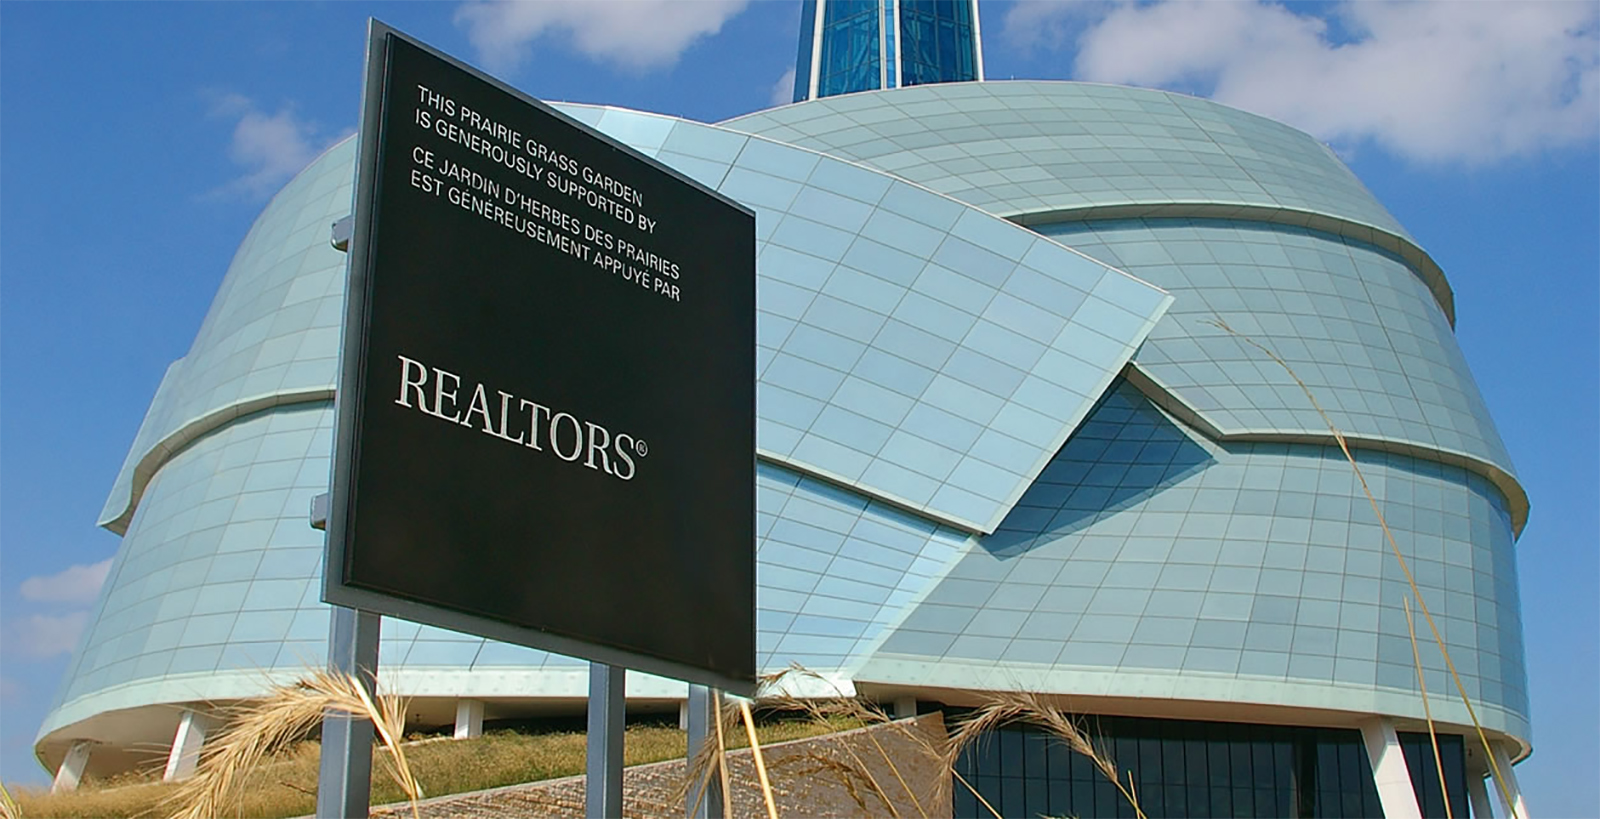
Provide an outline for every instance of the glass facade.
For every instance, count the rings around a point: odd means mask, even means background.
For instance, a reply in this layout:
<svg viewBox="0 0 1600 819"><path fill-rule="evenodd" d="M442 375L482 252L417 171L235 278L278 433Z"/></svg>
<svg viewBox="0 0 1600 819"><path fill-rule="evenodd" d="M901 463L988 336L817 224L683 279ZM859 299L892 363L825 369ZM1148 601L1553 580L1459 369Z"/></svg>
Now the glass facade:
<svg viewBox="0 0 1600 819"><path fill-rule="evenodd" d="M800 43L793 99L797 102L810 98L813 78L818 98L901 86L981 80L981 53L975 0L805 0L801 7ZM814 65L812 58L818 23L817 2L821 2L820 57Z"/></svg>
<svg viewBox="0 0 1600 819"><path fill-rule="evenodd" d="M1090 716L1076 721L1102 756L1114 765L1126 787L1130 776L1143 813L1153 817L1307 817L1355 819L1384 816L1360 733L1350 730ZM1041 728L1013 725L987 734L968 746L957 763L957 771L976 791L954 784L954 817L978 819L993 816L978 797L1008 819L1040 816L1135 817L1133 805L1092 762ZM1441 790L1437 765L1427 733L1400 733L1400 740L1424 818L1446 817L1446 791L1452 816L1467 816L1466 778L1462 736L1445 734L1438 737L1446 790Z"/></svg>
<svg viewBox="0 0 1600 819"><path fill-rule="evenodd" d="M975 4L961 0L899 0L899 18L901 85L908 86L934 83L971 81L978 79L977 41L974 17L976 13Z"/></svg>
<svg viewBox="0 0 1600 819"><path fill-rule="evenodd" d="M884 88L894 88L900 85L898 64L899 60L892 56L898 54L899 42L897 16L898 0L881 0L883 9L884 55L891 55L885 58Z"/></svg>
<svg viewBox="0 0 1600 819"><path fill-rule="evenodd" d="M880 64L881 56L880 20L882 9L878 0L824 0L821 58L818 67L818 95L823 97L881 88Z"/></svg>
<svg viewBox="0 0 1600 819"><path fill-rule="evenodd" d="M765 670L801 663L843 691L1030 689L1093 711L1096 698L1226 704L1231 719L1280 722L1299 708L1393 721L1422 719L1402 601L1411 592L1346 461L1289 377L1206 322L1218 315L1288 359L1347 435L1487 731L1519 757L1530 746L1514 546L1528 505L1453 335L1453 292L1434 263L1334 156L1305 134L1207 101L1134 88L1017 82L934 84L804 102L714 125L608 107L563 105L560 110L752 208L757 230L757 662ZM107 745L153 747L171 740L173 724L138 733L105 716L136 712L158 722L192 704L257 694L267 673L286 679L325 656L328 609L319 602L321 537L305 523L308 500L327 486L344 257L328 246L328 225L348 212L354 148L348 140L314 162L274 198L243 241L191 350L168 370L110 494L100 523L124 539L36 747L50 760L90 729ZM1097 723L1163 814L1181 815L1371 815L1371 772L1349 734L1105 718ZM457 697L575 703L588 686L582 661L396 620L384 623L380 655L385 682L446 715ZM963 765L1008 814L1118 815L1107 784L1027 731L1005 733ZM808 13L841 35L815 68L866 81L890 69L843 65L902 40L909 3L875 0ZM1417 791L1432 816L1444 802L1426 745L1401 737ZM684 696L681 683L630 674L629 696L663 703ZM1421 661L1430 691L1453 689L1437 646L1424 642ZM1471 721L1460 704L1436 698L1432 715L1457 729ZM926 6L920 26L960 20L959 3ZM1461 782L1460 741L1445 741L1446 774Z"/></svg>
<svg viewBox="0 0 1600 819"><path fill-rule="evenodd" d="M815 42L816 5L819 0L804 0L801 4L800 34L798 42L798 50L794 80L793 101L798 102L809 97L812 62Z"/></svg>

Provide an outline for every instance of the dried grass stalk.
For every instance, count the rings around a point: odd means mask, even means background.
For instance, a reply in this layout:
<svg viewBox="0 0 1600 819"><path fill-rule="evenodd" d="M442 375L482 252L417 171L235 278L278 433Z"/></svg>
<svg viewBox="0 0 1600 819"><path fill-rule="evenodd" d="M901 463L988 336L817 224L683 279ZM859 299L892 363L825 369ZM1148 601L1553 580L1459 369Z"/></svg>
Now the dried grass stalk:
<svg viewBox="0 0 1600 819"><path fill-rule="evenodd" d="M748 701L740 700L739 706L752 754L760 785L762 790L769 819L779 819L775 801L768 777L764 759L754 725L753 718Z"/></svg>
<svg viewBox="0 0 1600 819"><path fill-rule="evenodd" d="M842 697L826 699L801 699L785 695L770 698L766 703L783 710L799 711L815 724L828 726L841 718L872 726L892 723L890 719L880 710L855 699ZM835 773L839 774L854 798L853 779L865 783L889 816L899 819L900 814L894 802L867 764L847 741L840 740L835 744L848 761L831 759L828 764L839 766ZM923 819L927 819L928 814L915 792L907 783L892 759L870 732L867 736L897 781L899 787L910 799ZM796 669L793 673L816 677L812 672ZM916 736L915 732L900 729L906 736ZM869 811L868 807L863 803L863 811Z"/></svg>
<svg viewBox="0 0 1600 819"><path fill-rule="evenodd" d="M1431 708L1429 704L1425 678L1419 652L1409 598L1403 598L1404 609L1407 621L1409 637L1426 720L1442 794L1446 794L1445 803L1446 819L1453 819L1453 811L1448 798L1449 789L1446 783L1434 722L1431 716Z"/></svg>
<svg viewBox="0 0 1600 819"><path fill-rule="evenodd" d="M945 757L945 746L933 744L926 735L904 723L896 722L879 707L839 692L838 696L830 698L799 698L784 694L761 698L760 703L779 709L804 713L815 725L831 725L838 721L856 722L869 727L887 726L900 736L911 741L914 748L929 759L942 764ZM868 784L881 801L884 810L897 819L900 815L898 809L867 763L858 755L849 742L841 740L837 744L840 751L848 757L852 774ZM865 736L896 781L897 791L904 792L922 819L929 819L928 805L908 783L893 759L878 740L876 733L868 732ZM799 676L834 687L819 675L797 665L783 672L767 678L766 687L777 687L788 677ZM942 780L928 802L939 803L946 796Z"/></svg>
<svg viewBox="0 0 1600 819"><path fill-rule="evenodd" d="M732 819L731 797L729 792L730 778L726 756L727 750L726 733L736 728L737 711L723 709L721 692L713 689L711 693L711 723L714 729L714 742L708 740L689 758L684 778L674 793L674 802L685 801L689 793L697 794L692 812L697 811L706 798L712 777L717 777L721 787L723 812L724 819Z"/></svg>
<svg viewBox="0 0 1600 819"><path fill-rule="evenodd" d="M894 721L878 707L842 694L835 698L800 698L782 694L760 698L759 703L774 708L804 712L814 723L829 724L841 717L871 726L887 726L913 742L913 746L950 773L952 782L966 788L995 819L1004 819L995 807L956 770L956 763L967 746L991 729L1016 722L1038 724L1075 751L1089 757L1100 771L1116 785L1141 819L1145 819L1130 772L1126 786L1108 755L1096 747L1070 717L1033 694L1000 694L962 723L946 741L937 744L905 722ZM846 741L838 742L848 760L830 760L818 770L827 770L845 781L848 792L867 813L873 812L852 784L857 781L865 784L890 815L899 815L888 793L868 766ZM891 757L870 731L867 737L923 819L929 817L929 806L938 804L946 798L943 781L926 802L910 786ZM764 688L776 688L788 676L800 676L826 683L819 675L797 666L765 679Z"/></svg>
<svg viewBox="0 0 1600 819"><path fill-rule="evenodd" d="M981 793L953 768L950 771L953 778L965 787L982 805L996 819L1004 819L998 811L983 797Z"/></svg>
<svg viewBox="0 0 1600 819"><path fill-rule="evenodd" d="M173 807L172 819L214 819L228 814L238 803L238 795L248 776L274 755L305 736L322 721L327 712L336 711L371 720L388 754L379 755L386 771L408 797L414 818L419 815L418 804L423 792L411 772L400 743L405 703L394 697L373 697L353 676L317 670L291 684L274 686L265 698L248 701L229 709L227 728L206 744L194 776L184 782L168 801Z"/></svg>
<svg viewBox="0 0 1600 819"><path fill-rule="evenodd" d="M730 794L730 776L727 762L724 717L720 691L712 698L713 722L715 726L717 743L716 756L717 770L720 780L723 813L724 819L733 819L732 804Z"/></svg>
<svg viewBox="0 0 1600 819"><path fill-rule="evenodd" d="M856 784L865 783L871 789L875 787L871 781L863 778L856 767L815 751L808 751L802 755L791 757L773 762L772 771L782 770L791 776L805 778L826 774L836 778L845 789L847 794L864 814L872 815L872 809ZM887 797L873 789L873 794L881 804L887 804Z"/></svg>
<svg viewBox="0 0 1600 819"><path fill-rule="evenodd" d="M2 783L0 783L0 819L21 819L22 815L22 811L20 807Z"/></svg>
<svg viewBox="0 0 1600 819"><path fill-rule="evenodd" d="M903 792L923 819L928 819L929 796L915 792L874 732L864 735L895 781L883 782L849 739L835 737L832 744L837 756L811 752L773 764L770 769L789 773L803 762L810 763L801 774L826 773L839 780L849 796L866 814L900 817L899 805L890 794ZM838 691L838 697L798 698L783 692L786 678L801 677L832 687L823 677L796 665L783 672L762 676L759 695L753 702L756 707L803 714L813 724L831 729L840 721L854 722L870 727L886 726L913 742L913 747L932 761L943 762L945 749L942 744L936 746L928 736L904 723L897 723L876 707ZM737 730L741 711L727 709L726 718L713 719L718 734L715 748L709 742L690 761L689 769L678 794L680 798L693 787L703 789L713 775L722 774L725 811L731 811L725 755L724 731ZM930 801L936 803L944 796L941 781Z"/></svg>
<svg viewBox="0 0 1600 819"><path fill-rule="evenodd" d="M1254 339L1235 330L1219 317L1207 322L1260 351L1284 369L1304 393L1331 433L1350 465L1377 518L1381 528L1421 610L1444 660L1483 747L1497 785L1500 789L1512 819L1516 819L1513 801L1495 759L1487 737L1443 639L1408 565L1345 438L1319 403L1311 390L1288 363L1270 349Z"/></svg>
<svg viewBox="0 0 1600 819"><path fill-rule="evenodd" d="M1112 757L1102 748L1097 748L1086 733L1065 713L1032 692L1004 692L992 695L988 702L969 715L951 735L944 763L955 775L957 761L964 750L988 732L1012 724L1031 724L1043 729L1074 752L1083 755L1112 783L1129 803L1139 819L1147 819L1141 808L1131 770L1125 785ZM985 800L984 804L993 814L994 810Z"/></svg>

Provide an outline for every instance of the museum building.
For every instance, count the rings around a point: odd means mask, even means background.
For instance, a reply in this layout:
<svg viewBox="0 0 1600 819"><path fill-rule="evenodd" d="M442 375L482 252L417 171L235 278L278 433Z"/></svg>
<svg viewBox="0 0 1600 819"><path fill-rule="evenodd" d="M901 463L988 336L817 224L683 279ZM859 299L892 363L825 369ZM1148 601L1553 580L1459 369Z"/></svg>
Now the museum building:
<svg viewBox="0 0 1600 819"><path fill-rule="evenodd" d="M555 108L753 209L757 215L757 662L766 671L800 665L819 675L797 694L866 696L903 713L970 708L995 690L1033 691L1085 717L1136 781L1148 816L1444 816L1489 815L1488 792L1525 814L1511 765L1532 750L1514 551L1529 503L1454 336L1455 298L1442 269L1324 144L1277 122L1179 93L1071 82L984 81L976 2L803 2L795 103L713 124L600 105L558 104ZM99 521L123 540L35 747L61 783L166 760L169 777L189 771L217 707L325 662L330 609L320 601L322 534L308 526L310 498L328 490L346 256L330 244L330 224L350 214L356 141L342 141L285 184L245 235L189 352L167 369ZM380 684L413 700L409 722L474 735L486 720L582 711L589 675L583 661L392 619L382 623ZM1132 815L1110 784L1040 733L1014 727L969 751L958 770L1004 815ZM1406 611L1413 590L1330 426L1342 433L1435 620L1491 749L1486 753L1442 654L1419 617L1417 649L1438 731L1444 786L1429 742ZM627 681L630 710L670 710L685 698L685 684L635 673ZM968 792L956 793L955 815L989 815Z"/></svg>

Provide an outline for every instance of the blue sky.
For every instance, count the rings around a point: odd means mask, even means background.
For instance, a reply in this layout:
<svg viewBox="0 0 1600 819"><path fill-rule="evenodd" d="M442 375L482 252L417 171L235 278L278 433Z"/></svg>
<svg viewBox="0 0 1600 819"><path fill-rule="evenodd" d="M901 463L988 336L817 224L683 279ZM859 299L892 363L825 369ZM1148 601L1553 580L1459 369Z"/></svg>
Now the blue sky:
<svg viewBox="0 0 1600 819"><path fill-rule="evenodd" d="M689 3L538 3L515 7L447 3L7 4L0 6L0 777L9 782L46 780L28 750L118 538L93 525L165 366L185 353L239 240L276 186L356 124L365 18L373 14L542 98L606 103L714 121L786 101L798 22L798 3L703 0ZM1549 816L1600 816L1600 635L1597 598L1600 480L1600 3L1271 5L1228 3L983 3L989 78L1087 79L1174 88L1282 119L1329 142L1442 265L1456 290L1460 340L1534 505L1518 551L1536 751L1518 771L1533 811Z"/></svg>

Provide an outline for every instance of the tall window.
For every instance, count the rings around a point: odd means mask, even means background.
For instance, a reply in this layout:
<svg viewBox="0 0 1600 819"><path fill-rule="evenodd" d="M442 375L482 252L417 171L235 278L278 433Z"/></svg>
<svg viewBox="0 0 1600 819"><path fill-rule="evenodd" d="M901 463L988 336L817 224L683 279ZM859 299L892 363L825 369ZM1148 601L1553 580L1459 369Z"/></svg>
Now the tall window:
<svg viewBox="0 0 1600 819"><path fill-rule="evenodd" d="M794 82L793 102L801 102L809 97L813 49L815 33L815 13L817 0L803 0L801 14L799 43Z"/></svg>
<svg viewBox="0 0 1600 819"><path fill-rule="evenodd" d="M976 0L803 0L801 6L800 39L794 86L794 100L921 84L980 80L982 58Z"/></svg>
<svg viewBox="0 0 1600 819"><path fill-rule="evenodd" d="M964 0L901 0L899 7L901 62L902 75L900 84L906 86L931 83L977 80L976 49L976 35L972 16L974 12L973 4Z"/></svg>
<svg viewBox="0 0 1600 819"><path fill-rule="evenodd" d="M821 97L880 88L880 45L879 24L881 5L877 0L831 0L824 8L823 35L818 92Z"/></svg>

